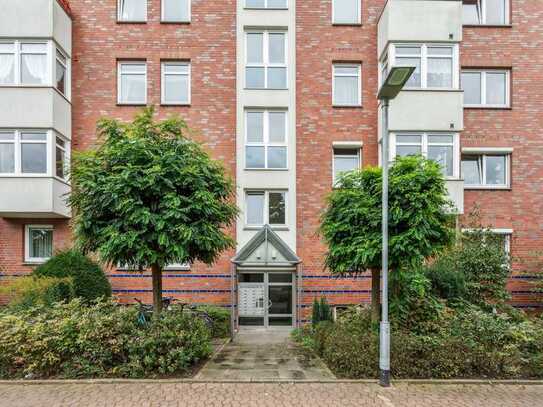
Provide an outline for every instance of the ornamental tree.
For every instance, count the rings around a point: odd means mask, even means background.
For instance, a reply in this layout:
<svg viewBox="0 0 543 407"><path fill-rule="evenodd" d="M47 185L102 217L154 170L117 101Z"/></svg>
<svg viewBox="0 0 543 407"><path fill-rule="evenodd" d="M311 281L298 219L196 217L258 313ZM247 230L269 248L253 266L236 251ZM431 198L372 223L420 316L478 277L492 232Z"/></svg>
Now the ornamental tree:
<svg viewBox="0 0 543 407"><path fill-rule="evenodd" d="M74 155L72 174L72 192L68 201L73 210L73 220L76 245L84 252L96 252L103 262L112 265L123 264L134 270L151 267L152 275L154 310L158 316L162 307L162 270L167 264L201 262L212 264L221 252L234 246L234 241L225 231L235 220L238 210L233 201L233 184L220 163L211 159L201 146L187 137L190 131L183 119L173 118L159 122L153 121L153 109L149 108L136 116L133 122L125 124L113 119L102 119L98 124L98 136L104 142L97 148Z"/></svg>
<svg viewBox="0 0 543 407"><path fill-rule="evenodd" d="M427 160L420 156L412 156L404 158L398 158L390 169L389 184L389 266L391 270L418 265L425 259L434 255L452 242L454 238L454 216L449 214L451 205L447 197L447 191L440 166L433 161ZM327 206L321 218L320 232L328 246L325 264L332 274L341 275L359 274L370 270L372 274L372 312L374 320L379 320L380 273L382 260L382 172L380 168L366 167L365 169L348 173L341 177L337 186L327 199Z"/></svg>

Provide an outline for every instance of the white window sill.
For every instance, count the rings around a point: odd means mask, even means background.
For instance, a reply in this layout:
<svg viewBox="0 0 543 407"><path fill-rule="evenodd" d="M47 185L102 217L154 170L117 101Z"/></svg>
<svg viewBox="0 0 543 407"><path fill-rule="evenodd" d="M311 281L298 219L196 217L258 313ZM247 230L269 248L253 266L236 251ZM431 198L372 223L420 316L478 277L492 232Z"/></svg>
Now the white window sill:
<svg viewBox="0 0 543 407"><path fill-rule="evenodd" d="M25 260L22 264L25 266L36 266L41 265L47 262L50 259L46 258L48 259L25 259Z"/></svg>
<svg viewBox="0 0 543 407"><path fill-rule="evenodd" d="M147 20L124 20L119 19L118 18L117 23L123 24L128 23L144 24L147 23Z"/></svg>
<svg viewBox="0 0 543 407"><path fill-rule="evenodd" d="M253 90L264 91L287 91L290 89L286 88L255 88L245 87L244 90L248 90L255 91Z"/></svg>
<svg viewBox="0 0 543 407"><path fill-rule="evenodd" d="M147 106L147 102L120 102L120 101L116 103L118 104L116 105L121 106Z"/></svg>
<svg viewBox="0 0 543 407"><path fill-rule="evenodd" d="M287 168L244 168L245 171L256 171L263 172L267 171L278 172L284 172L290 170Z"/></svg>
<svg viewBox="0 0 543 407"><path fill-rule="evenodd" d="M506 185L505 186L501 186L497 185L498 186L490 185L464 185L464 189L467 190L511 190L511 187Z"/></svg>
<svg viewBox="0 0 543 407"><path fill-rule="evenodd" d="M511 106L509 105L476 105L464 104L463 107L467 109L503 109L508 110L506 109L511 109Z"/></svg>
<svg viewBox="0 0 543 407"><path fill-rule="evenodd" d="M491 24L481 24L474 23L470 24L463 24L463 27L480 27L493 28L498 27L511 28L512 26L512 24L511 23Z"/></svg>
<svg viewBox="0 0 543 407"><path fill-rule="evenodd" d="M333 106L331 107L336 108L361 108L363 107L362 104L335 104L335 103L331 105Z"/></svg>
<svg viewBox="0 0 543 407"><path fill-rule="evenodd" d="M164 19L160 21L163 24L190 24L191 22L191 20L168 20Z"/></svg>
<svg viewBox="0 0 543 407"><path fill-rule="evenodd" d="M186 102L161 102L161 106L191 106L191 102L190 101L188 102L184 101Z"/></svg>
<svg viewBox="0 0 543 407"><path fill-rule="evenodd" d="M256 231L260 230L265 226L263 225L248 225L244 226L243 230L250 231ZM269 225L273 231L289 231L289 227L285 225Z"/></svg>
<svg viewBox="0 0 543 407"><path fill-rule="evenodd" d="M288 6L287 8L281 7L244 7L245 10L253 10L260 11L277 10L284 11L288 10Z"/></svg>

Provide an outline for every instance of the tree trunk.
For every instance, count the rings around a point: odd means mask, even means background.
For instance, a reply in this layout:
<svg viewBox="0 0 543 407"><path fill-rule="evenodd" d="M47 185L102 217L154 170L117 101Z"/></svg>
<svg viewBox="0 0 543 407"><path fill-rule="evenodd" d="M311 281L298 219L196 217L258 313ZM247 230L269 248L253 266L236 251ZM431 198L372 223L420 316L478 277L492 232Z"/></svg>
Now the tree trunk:
<svg viewBox="0 0 543 407"><path fill-rule="evenodd" d="M381 269L375 268L371 270L372 281L371 300L371 305L372 321L377 324L380 320L380 299L381 277L380 279L381 273Z"/></svg>
<svg viewBox="0 0 543 407"><path fill-rule="evenodd" d="M158 264L154 264L151 266L152 274L153 296L153 307L154 315L157 316L161 314L162 308L162 270Z"/></svg>

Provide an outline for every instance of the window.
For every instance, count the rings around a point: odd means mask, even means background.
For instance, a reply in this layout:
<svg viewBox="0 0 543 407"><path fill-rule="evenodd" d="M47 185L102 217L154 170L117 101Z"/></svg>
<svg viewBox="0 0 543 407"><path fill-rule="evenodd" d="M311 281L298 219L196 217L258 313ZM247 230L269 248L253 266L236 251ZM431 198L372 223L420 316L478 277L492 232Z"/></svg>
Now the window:
<svg viewBox="0 0 543 407"><path fill-rule="evenodd" d="M286 32L266 32L246 32L246 87L253 89L287 89L287 59Z"/></svg>
<svg viewBox="0 0 543 407"><path fill-rule="evenodd" d="M190 62L162 62L162 104L173 105L185 105L190 104L190 95L191 91L190 80Z"/></svg>
<svg viewBox="0 0 543 407"><path fill-rule="evenodd" d="M62 179L66 179L67 177L66 142L61 138L57 136L56 138L55 159L55 175Z"/></svg>
<svg viewBox="0 0 543 407"><path fill-rule="evenodd" d="M56 57L55 86L62 94L66 95L67 91L66 85L67 65L67 60L65 56L61 52L57 50L56 53Z"/></svg>
<svg viewBox="0 0 543 407"><path fill-rule="evenodd" d="M332 0L332 20L333 24L361 24L361 5L360 0Z"/></svg>
<svg viewBox="0 0 543 407"><path fill-rule="evenodd" d="M262 9L287 9L288 5L287 4L287 0L245 0L245 8Z"/></svg>
<svg viewBox="0 0 543 407"><path fill-rule="evenodd" d="M118 7L118 20L124 22L146 22L147 18L147 0L119 0Z"/></svg>
<svg viewBox="0 0 543 407"><path fill-rule="evenodd" d="M162 0L162 22L190 22L191 10L191 0Z"/></svg>
<svg viewBox="0 0 543 407"><path fill-rule="evenodd" d="M413 66L416 68L406 85L407 88L456 88L455 83L456 62L455 51L456 47L449 45L428 45L424 44L420 45L395 45L395 66Z"/></svg>
<svg viewBox="0 0 543 407"><path fill-rule="evenodd" d="M246 113L246 157L245 167L248 169L287 169L287 111L266 111L248 110Z"/></svg>
<svg viewBox="0 0 543 407"><path fill-rule="evenodd" d="M0 43L0 85L15 84L15 43L11 42L12 43Z"/></svg>
<svg viewBox="0 0 543 407"><path fill-rule="evenodd" d="M458 177L458 154L459 149L457 136L450 134L424 134L399 134L393 135L393 157L398 156L403 157L411 155L422 155L428 159L436 161L442 168L444 176L450 178Z"/></svg>
<svg viewBox="0 0 543 407"><path fill-rule="evenodd" d="M497 244L503 248L505 254L510 257L511 249L511 242L513 233L513 229L488 229L482 237L484 243L487 237L491 237ZM475 229L463 229L462 232L468 236L479 230ZM487 234L487 233L491 235L489 236Z"/></svg>
<svg viewBox="0 0 543 407"><path fill-rule="evenodd" d="M464 106L471 107L510 107L510 74L509 70L462 70L462 88L464 91Z"/></svg>
<svg viewBox="0 0 543 407"><path fill-rule="evenodd" d="M20 65L21 73L21 84L42 85L47 83L47 45L43 43L20 43L20 55L21 61Z"/></svg>
<svg viewBox="0 0 543 407"><path fill-rule="evenodd" d="M0 132L0 174L15 173L15 133L11 132Z"/></svg>
<svg viewBox="0 0 543 407"><path fill-rule="evenodd" d="M508 188L510 184L509 165L509 154L466 154L462 156L462 174L466 188Z"/></svg>
<svg viewBox="0 0 543 407"><path fill-rule="evenodd" d="M21 161L21 172L28 174L43 174L47 173L47 133L39 133L21 132L20 135Z"/></svg>
<svg viewBox="0 0 543 407"><path fill-rule="evenodd" d="M509 23L509 0L463 0L463 21L464 25L505 25Z"/></svg>
<svg viewBox="0 0 543 407"><path fill-rule="evenodd" d="M246 224L249 226L261 226L265 224L280 226L282 225L286 225L286 192L282 191L248 191L246 194Z"/></svg>
<svg viewBox="0 0 543 407"><path fill-rule="evenodd" d="M333 106L361 106L361 64L333 64Z"/></svg>
<svg viewBox="0 0 543 407"><path fill-rule="evenodd" d="M133 104L142 105L146 104L147 96L147 68L145 62L120 62L118 68L118 104Z"/></svg>
<svg viewBox="0 0 543 407"><path fill-rule="evenodd" d="M33 263L43 263L52 256L53 248L53 227L49 225L27 225L25 228L25 261Z"/></svg>
<svg viewBox="0 0 543 407"><path fill-rule="evenodd" d="M360 149L344 148L334 148L333 167L333 179L334 185L336 185L341 175L347 172L355 170L360 168Z"/></svg>

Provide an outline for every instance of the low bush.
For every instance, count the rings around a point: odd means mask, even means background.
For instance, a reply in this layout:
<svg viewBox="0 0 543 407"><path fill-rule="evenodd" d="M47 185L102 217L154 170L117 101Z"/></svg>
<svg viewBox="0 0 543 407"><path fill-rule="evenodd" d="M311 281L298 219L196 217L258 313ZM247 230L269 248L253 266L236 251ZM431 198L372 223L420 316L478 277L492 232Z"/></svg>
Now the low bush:
<svg viewBox="0 0 543 407"><path fill-rule="evenodd" d="M39 266L34 270L33 275L37 277L68 278L72 279L76 296L89 301L102 297L111 297L111 286L103 271L100 266L84 255L74 250L69 250L60 253L54 256L45 263ZM68 301L71 298L63 298Z"/></svg>
<svg viewBox="0 0 543 407"><path fill-rule="evenodd" d="M52 306L39 306L17 311L3 311L0 315L0 378L47 378L124 377L135 378L185 374L194 364L210 355L211 351L209 330L201 319L176 311L164 311L160 318L154 319L146 327L137 323L137 311L135 307L122 307L109 300L100 300L88 305L80 298L67 303L57 303Z"/></svg>
<svg viewBox="0 0 543 407"><path fill-rule="evenodd" d="M230 336L231 324L231 316L230 311L225 308L207 305L203 305L198 307L198 309L207 313L213 322L211 331L212 337L217 338L224 338Z"/></svg>
<svg viewBox="0 0 543 407"><path fill-rule="evenodd" d="M0 294L5 295L9 300L9 307L13 309L18 309L31 307L37 305L50 306L56 302L66 300L70 300L76 296L72 279L68 278L49 278L51 277L38 278L34 276L24 276L26 277L16 278L4 285L0 286Z"/></svg>
<svg viewBox="0 0 543 407"><path fill-rule="evenodd" d="M320 300L316 298L314 299L312 309L312 325L315 326L321 322L332 321L333 317L331 308L324 296Z"/></svg>

